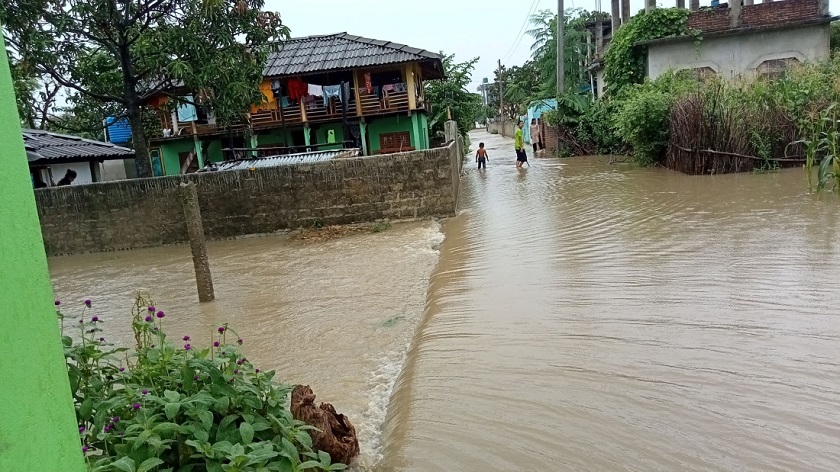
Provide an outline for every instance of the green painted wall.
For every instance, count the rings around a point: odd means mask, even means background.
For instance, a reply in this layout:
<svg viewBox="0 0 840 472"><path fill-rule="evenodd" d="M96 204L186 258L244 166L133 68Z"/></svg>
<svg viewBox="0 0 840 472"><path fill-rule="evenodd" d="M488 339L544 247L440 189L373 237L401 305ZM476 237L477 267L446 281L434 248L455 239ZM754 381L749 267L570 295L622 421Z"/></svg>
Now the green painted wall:
<svg viewBox="0 0 840 472"><path fill-rule="evenodd" d="M372 154L380 149L380 134L404 131L412 133L412 140L411 145L416 148L420 148L415 141L413 121L412 117L405 115L392 116L371 119L368 124L367 128L369 137L370 145L369 152Z"/></svg>
<svg viewBox="0 0 840 472"><path fill-rule="evenodd" d="M272 145L270 144L283 145L288 142L291 142L289 130L286 130L278 129L273 130L258 132L258 141L259 145Z"/></svg>
<svg viewBox="0 0 840 472"><path fill-rule="evenodd" d="M165 170L165 175L180 175L180 166L179 153L192 151L195 149L192 137L186 137L183 139L161 142L160 147L163 159Z"/></svg>
<svg viewBox="0 0 840 472"><path fill-rule="evenodd" d="M0 471L59 471L80 472L85 470L67 373L53 301L51 285L19 121L4 43L0 36L0 156L0 218L4 223L0 235L0 303L3 315L3 360L0 364L0 376L3 380L0 399Z"/></svg>
<svg viewBox="0 0 840 472"><path fill-rule="evenodd" d="M315 142L312 144L326 144L328 131L331 129L335 131L335 136L336 146L327 146L319 147L318 150L326 150L341 149L344 138L343 123L339 122L337 123L319 124L316 133L314 134L315 138Z"/></svg>
<svg viewBox="0 0 840 472"><path fill-rule="evenodd" d="M219 162L223 161L222 145L222 141L219 139L207 142L206 147L206 152L210 162Z"/></svg>
<svg viewBox="0 0 840 472"><path fill-rule="evenodd" d="M420 137L422 141L421 149L429 149L430 147L429 131L428 116L424 113L417 113L416 116L418 117L420 130Z"/></svg>

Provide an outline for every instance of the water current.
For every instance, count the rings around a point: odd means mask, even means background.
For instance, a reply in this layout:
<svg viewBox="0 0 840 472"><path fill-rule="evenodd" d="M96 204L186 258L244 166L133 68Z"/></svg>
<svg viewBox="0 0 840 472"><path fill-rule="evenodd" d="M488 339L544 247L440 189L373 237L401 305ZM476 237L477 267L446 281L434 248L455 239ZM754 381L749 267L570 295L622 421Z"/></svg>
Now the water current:
<svg viewBox="0 0 840 472"><path fill-rule="evenodd" d="M169 333L197 337L228 321L246 338L245 354L263 369L277 369L280 379L311 384L321 400L332 402L358 424L363 454L358 468L382 471L741 470L770 471L836 470L840 461L840 212L836 195L810 196L801 169L759 175L687 176L661 169L640 169L605 158L531 159L532 167L517 172L512 163L512 141L478 131L471 135L472 143L486 142L491 160L486 172L466 166L458 216L443 222L401 223L382 233L358 235L322 243L300 243L281 236L211 243L209 252L219 300L211 304L197 304L188 247L180 246L129 252L52 258L50 264L57 297L79 299L91 296L108 319L106 336L127 344L132 290L146 287L166 311Z"/></svg>

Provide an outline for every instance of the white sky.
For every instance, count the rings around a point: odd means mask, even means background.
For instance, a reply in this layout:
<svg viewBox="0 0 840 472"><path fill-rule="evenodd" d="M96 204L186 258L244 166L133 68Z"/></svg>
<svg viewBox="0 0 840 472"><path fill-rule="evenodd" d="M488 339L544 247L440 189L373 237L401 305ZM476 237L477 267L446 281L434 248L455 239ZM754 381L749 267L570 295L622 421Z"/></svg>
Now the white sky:
<svg viewBox="0 0 840 472"><path fill-rule="evenodd" d="M306 2L298 0L266 0L265 9L279 12L291 31L293 37L344 32L360 36L401 43L435 52L454 53L459 62L478 56L480 60L473 75L474 83L469 89L474 92L483 77L492 78L499 58L507 65L519 65L529 58L532 39L523 33L529 26L522 27L533 4L535 10L557 8L557 0L425 0L410 2L391 0L310 0ZM610 11L610 0L565 0L565 8L581 8L595 11L600 3L605 11ZM631 0L632 14L643 8L643 0ZM657 1L659 6L675 6L676 1ZM711 0L700 0L701 6L709 5ZM520 29L524 37L519 41Z"/></svg>

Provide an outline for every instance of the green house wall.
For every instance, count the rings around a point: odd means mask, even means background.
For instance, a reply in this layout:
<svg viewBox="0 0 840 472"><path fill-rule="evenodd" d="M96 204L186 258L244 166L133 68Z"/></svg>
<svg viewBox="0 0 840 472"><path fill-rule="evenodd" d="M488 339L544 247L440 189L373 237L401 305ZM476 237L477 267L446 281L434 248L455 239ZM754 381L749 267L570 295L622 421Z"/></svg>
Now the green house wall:
<svg viewBox="0 0 840 472"><path fill-rule="evenodd" d="M179 154L185 152L189 152L195 149L192 137L188 137L183 139L164 141L159 144L164 165L164 171L165 175L180 175L180 163Z"/></svg>
<svg viewBox="0 0 840 472"><path fill-rule="evenodd" d="M20 125L5 46L0 35L0 157L0 217L4 221L0 236L0 305L3 315L3 359L0 363L0 376L3 380L0 398L0 471L46 471L83 472L85 468L67 371L53 299L45 252Z"/></svg>
<svg viewBox="0 0 840 472"><path fill-rule="evenodd" d="M411 136L411 146L420 149L425 149L422 145L422 139L419 135L418 118L419 114L414 113L412 116L402 115L392 116L370 119L368 123L367 130L369 138L370 147L369 151L371 154L381 149L380 142L380 135L395 132L409 132Z"/></svg>

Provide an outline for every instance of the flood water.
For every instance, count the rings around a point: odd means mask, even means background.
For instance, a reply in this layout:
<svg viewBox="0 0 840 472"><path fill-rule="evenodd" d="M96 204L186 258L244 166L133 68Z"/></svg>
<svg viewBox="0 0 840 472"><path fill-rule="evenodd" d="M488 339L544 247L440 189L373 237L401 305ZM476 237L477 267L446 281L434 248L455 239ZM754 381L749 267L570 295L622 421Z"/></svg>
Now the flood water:
<svg viewBox="0 0 840 472"><path fill-rule="evenodd" d="M840 204L835 195L811 196L801 169L761 175L687 176L660 169L639 169L604 158L536 159L522 172L513 168L510 140L475 131L470 139L487 143L491 161L485 173L468 166L463 182L459 216L445 221L397 225L387 231L319 243L299 243L276 237L212 243L210 255L219 301L198 306L187 246L50 259L55 290L61 298L92 296L109 318L115 340L128 342L127 322L132 289L147 287L166 311L171 335L198 335L228 321L244 336L247 356L288 382L306 382L358 425L363 452L360 469L395 471L721 470L789 471L836 470L840 459Z"/></svg>

